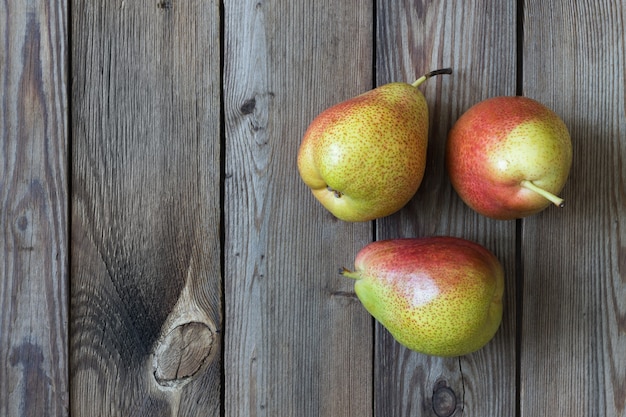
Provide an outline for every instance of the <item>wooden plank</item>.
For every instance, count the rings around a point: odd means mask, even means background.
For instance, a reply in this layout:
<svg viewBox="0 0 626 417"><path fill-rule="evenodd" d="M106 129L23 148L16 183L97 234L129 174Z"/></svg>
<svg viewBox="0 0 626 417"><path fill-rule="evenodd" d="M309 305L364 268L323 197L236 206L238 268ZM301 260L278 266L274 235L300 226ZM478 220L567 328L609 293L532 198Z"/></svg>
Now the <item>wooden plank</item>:
<svg viewBox="0 0 626 417"><path fill-rule="evenodd" d="M81 0L72 4L72 111L73 125L72 164L71 361L71 409L73 415L150 416L214 416L220 414L221 378L220 343L221 311L220 240L220 37L219 5L218 1L136 1L108 2Z"/></svg>
<svg viewBox="0 0 626 417"><path fill-rule="evenodd" d="M472 105L488 97L515 94L516 2L479 1L459 7L453 2L380 1L377 12L377 84L395 81L410 82L434 68L453 67L453 75L428 80L423 88L430 110L430 138L425 177L416 195L408 205L397 214L377 221L377 239L442 235L458 236L478 242L495 252L505 267L506 295L503 323L494 340L476 353L458 358L441 359L412 352L397 344L384 328L377 326L375 369L375 414L380 416L435 415L502 416L515 416L515 309L515 221L502 222L485 218L473 212L463 204L451 187L445 171L444 160L445 143L449 129L459 116Z"/></svg>
<svg viewBox="0 0 626 417"><path fill-rule="evenodd" d="M604 0L588 1L556 2L526 1L524 17L524 95L537 99L555 110L564 120L572 136L574 155L571 175L562 193L567 205L562 210L550 209L524 221L523 245L524 283L523 332L521 342L521 416L549 415L626 416L626 225L626 129L624 79L626 40L624 33L626 9L622 2Z"/></svg>
<svg viewBox="0 0 626 417"><path fill-rule="evenodd" d="M32 416L37 415L68 416L68 377L67 366L68 344L68 190L67 169L68 135L67 86L67 1L45 1L5 2L0 9L0 171L0 325L0 416Z"/></svg>
<svg viewBox="0 0 626 417"><path fill-rule="evenodd" d="M372 2L294 2L287 0L225 2L225 70L224 82L226 126L225 225L225 414L231 416L372 416L372 321L353 295L353 283L337 274L338 267L352 265L357 251L371 240L371 223L351 224L338 221L315 200L298 175L296 157L301 139L309 122L326 107L370 89L372 82Z"/></svg>

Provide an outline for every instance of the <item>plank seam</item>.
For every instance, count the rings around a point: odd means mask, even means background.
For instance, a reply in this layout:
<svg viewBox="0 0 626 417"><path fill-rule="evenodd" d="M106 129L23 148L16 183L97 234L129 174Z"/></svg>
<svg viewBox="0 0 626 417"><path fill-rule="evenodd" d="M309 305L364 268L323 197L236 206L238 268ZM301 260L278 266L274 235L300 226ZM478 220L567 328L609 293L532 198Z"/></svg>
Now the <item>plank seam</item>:
<svg viewBox="0 0 626 417"><path fill-rule="evenodd" d="M65 2L66 10L66 19L68 19L66 40L67 44L66 63L66 71L67 77L65 86L66 90L67 122L67 157L66 161L67 175L66 179L67 189L67 263L67 279L66 286L67 290L66 309L66 315L67 319L66 332L67 348L66 355L67 401L67 408L66 412L68 417L72 416L73 405L72 366L73 362L72 355L72 335L73 311L71 307L72 301L73 263L72 227L73 221L73 154L73 135L74 131L73 114L74 112L72 87L73 73L73 9L74 3L69 0Z"/></svg>
<svg viewBox="0 0 626 417"><path fill-rule="evenodd" d="M523 312L524 279L522 245L523 227L523 220L517 218L515 230L515 321L515 413L516 417L521 417L521 360ZM525 0L517 0L516 7L516 95L523 95L523 65L524 43L524 24Z"/></svg>
<svg viewBox="0 0 626 417"><path fill-rule="evenodd" d="M378 0L372 0L372 24L374 29L372 33L372 54L371 58L372 62L372 78L371 83L373 89L377 84L378 66L378 47L377 49L379 25L378 24L378 15L377 10L378 4ZM378 342L377 344L376 321L371 319L372 344L371 357L371 382L370 387L372 395L371 405L371 416L376 416L376 374L377 350ZM373 220L371 223L371 237L372 241L376 241L378 237L377 234L377 221Z"/></svg>
<svg viewBox="0 0 626 417"><path fill-rule="evenodd" d="M219 90L220 112L219 121L220 125L219 134L220 139L219 174L220 181L219 190L220 209L219 218L220 276L221 283L220 298L220 306L221 322L219 326L221 330L220 361L220 404L219 408L221 417L226 417L226 409L225 405L226 397L225 359L226 310L225 287L226 260L225 256L226 246L225 203L226 157L226 128L224 79L225 73L225 5L223 0L218 0L219 34L219 78L220 82Z"/></svg>

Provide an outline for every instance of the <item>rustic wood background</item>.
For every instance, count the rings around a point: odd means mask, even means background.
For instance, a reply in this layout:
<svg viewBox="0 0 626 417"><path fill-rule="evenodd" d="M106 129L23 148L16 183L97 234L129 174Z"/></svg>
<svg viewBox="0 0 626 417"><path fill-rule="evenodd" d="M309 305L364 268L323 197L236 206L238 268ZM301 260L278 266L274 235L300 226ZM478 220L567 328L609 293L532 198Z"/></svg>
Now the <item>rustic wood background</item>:
<svg viewBox="0 0 626 417"><path fill-rule="evenodd" d="M0 6L0 321L0 416L541 416L626 416L626 34L626 4L620 0L417 1L163 0L7 0ZM446 234L481 242L496 253L506 267L505 319L493 342L474 354L449 360L429 357L403 349L366 313L352 292L352 282L336 275L338 266L351 266L357 251L373 239ZM337 221L316 202L297 174L296 155L303 132L315 115L330 105L389 81L411 81L429 70L450 66L455 73L430 80L422 87L430 106L431 132L426 177L416 196L401 212L376 222L353 224ZM443 163L444 140L451 125L471 105L490 96L519 94L535 98L553 108L570 127L574 148L573 170L564 191L566 209L550 208L532 218L505 222L486 219L468 209L451 189Z"/></svg>

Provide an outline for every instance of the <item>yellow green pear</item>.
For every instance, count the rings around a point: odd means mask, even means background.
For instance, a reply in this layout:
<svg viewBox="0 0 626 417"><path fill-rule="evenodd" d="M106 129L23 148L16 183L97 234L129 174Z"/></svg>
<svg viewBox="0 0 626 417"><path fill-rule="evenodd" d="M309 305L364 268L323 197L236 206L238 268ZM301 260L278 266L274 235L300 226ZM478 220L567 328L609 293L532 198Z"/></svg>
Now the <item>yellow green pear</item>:
<svg viewBox="0 0 626 417"><path fill-rule="evenodd" d="M480 349L492 339L501 323L503 310L502 301L504 290L504 272L501 264L494 254L484 247L474 242L456 237L441 236L439 237L393 239L373 242L363 248L356 256L354 272L343 269L339 272L345 276L356 280L354 287L357 296L367 311L383 325L399 343L412 350L430 355L445 357L466 355Z"/></svg>
<svg viewBox="0 0 626 417"><path fill-rule="evenodd" d="M428 109L426 101L418 86L433 75L452 73L449 68L430 72L411 84L399 82L386 84L326 109L313 120L305 133L298 154L297 164L301 178L320 202L336 217L345 221L367 221L389 215L401 209L414 195L420 186L425 170L428 139Z"/></svg>

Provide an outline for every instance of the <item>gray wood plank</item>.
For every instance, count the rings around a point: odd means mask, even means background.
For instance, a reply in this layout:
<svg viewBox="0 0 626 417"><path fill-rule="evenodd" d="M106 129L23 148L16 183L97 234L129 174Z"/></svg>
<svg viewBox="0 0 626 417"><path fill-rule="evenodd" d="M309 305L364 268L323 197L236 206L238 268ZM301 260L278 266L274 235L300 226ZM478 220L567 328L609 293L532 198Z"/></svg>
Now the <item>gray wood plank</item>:
<svg viewBox="0 0 626 417"><path fill-rule="evenodd" d="M54 1L5 2L0 9L0 252L0 405L0 416L68 416L68 264L68 187L67 32L67 1Z"/></svg>
<svg viewBox="0 0 626 417"><path fill-rule="evenodd" d="M476 1L459 8L458 3L439 1L425 3L405 1L380 1L377 10L377 84L395 81L411 82L426 72L437 68L453 67L453 75L430 79L421 87L429 104L430 116L430 137L426 171L421 187L408 205L398 213L377 221L377 239L447 235L459 236L482 244L495 253L504 265L506 286L503 323L495 337L487 346L473 354L458 358L441 359L412 352L399 345L382 326L377 326L375 368L375 414L379 416L434 416L439 415L510 416L515 414L515 309L515 221L494 221L475 213L463 204L451 187L445 171L444 154L447 133L460 114L480 100L497 95L514 95L516 73L515 38L516 2Z"/></svg>
<svg viewBox="0 0 626 417"><path fill-rule="evenodd" d="M215 416L220 414L221 374L220 180L220 34L219 3L215 1L109 2L83 0L72 3L72 230L71 335L71 409L73 415L150 416Z"/></svg>
<svg viewBox="0 0 626 417"><path fill-rule="evenodd" d="M371 240L371 223L350 224L338 221L317 202L298 176L296 157L302 136L309 122L325 108L369 89L372 83L372 2L298 2L277 0L225 2L225 70L224 84L226 127L225 204L225 415L234 416L370 416L372 412L372 321L353 295L353 282L338 275L338 267L352 265L357 251Z"/></svg>
<svg viewBox="0 0 626 417"><path fill-rule="evenodd" d="M626 40L624 33L626 9L623 2L605 1L551 2L527 1L524 17L524 95L537 99L555 110L564 120L572 136L574 156L571 175L562 193L567 205L562 210L550 209L524 221L522 256L524 261L523 330L521 342L521 416L547 415L626 416L626 225L626 129L624 79Z"/></svg>

